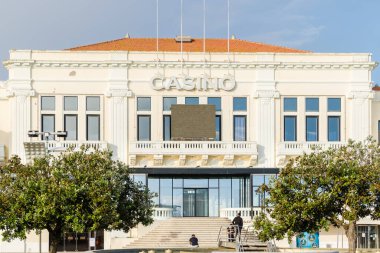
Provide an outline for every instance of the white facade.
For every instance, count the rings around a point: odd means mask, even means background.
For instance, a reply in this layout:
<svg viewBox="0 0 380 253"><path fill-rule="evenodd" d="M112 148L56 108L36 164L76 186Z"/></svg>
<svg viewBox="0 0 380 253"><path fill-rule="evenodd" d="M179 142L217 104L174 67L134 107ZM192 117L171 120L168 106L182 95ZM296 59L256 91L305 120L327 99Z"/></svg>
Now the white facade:
<svg viewBox="0 0 380 253"><path fill-rule="evenodd" d="M2 155L1 143L5 146L5 157L15 154L20 155L26 162L30 157L30 151L24 149L24 142L36 143L37 139L30 139L26 133L30 130L43 130L43 115L54 115L45 121L54 120L54 131L65 130L65 121L73 120L76 130L74 140L48 141L51 149L64 148L71 144L87 143L96 147L104 148L108 146L114 151L114 157L123 161L140 173L162 179L160 175L172 175L173 180L181 175L190 177L202 175L219 180L227 171L233 175L244 175L249 181L252 175L274 174L284 165L289 157L301 154L315 144L326 148L331 146L336 147L346 143L348 139L363 140L369 135L378 136L378 122L380 118L380 96L372 88L371 72L377 65L368 53L301 53L261 52L255 53L219 52L211 53L189 52L107 51L51 51L11 50L9 59L3 63L9 72L9 79L0 84L0 112L3 119L0 123L0 163ZM199 141L164 141L164 116L171 113L162 109L165 97L176 98L177 104L185 104L186 97L198 97L200 104L208 104L208 98L220 98L221 110L215 112L221 119L221 140ZM232 90L214 89L211 85L207 88L181 89L182 81L201 77L206 79L223 78L236 83ZM150 116L149 140L139 140L139 115ZM236 131L234 125L235 116L245 118L245 135L243 140L236 141ZM151 79L158 78L175 78L178 82L173 81L171 86L160 90L154 89ZM221 215L231 208L237 210L248 206L222 205L219 194L219 202L214 215ZM150 109L142 111L137 109L139 97L150 98ZM77 97L77 109L65 109L65 97ZM246 98L246 110L234 110L234 98ZM89 97L99 97L99 108L93 110L85 106ZM54 97L54 108L42 109L42 97ZM328 237L321 235L321 248L334 241L340 231ZM285 141L285 120L296 123L294 129L289 130L290 141ZM319 110L308 110L306 105L309 98L317 98ZM284 110L287 98L296 98L296 110ZM338 99L340 106L339 110L329 110L330 98ZM86 129L91 120L99 129L97 134ZM329 124L338 124L338 135L329 132ZM251 192L244 203L253 206ZM306 123L310 119L309 136L306 130ZM90 134L97 140L88 140ZM65 115L72 116L69 120ZM316 122L316 128L311 125ZM211 208L207 216L211 215Z"/></svg>

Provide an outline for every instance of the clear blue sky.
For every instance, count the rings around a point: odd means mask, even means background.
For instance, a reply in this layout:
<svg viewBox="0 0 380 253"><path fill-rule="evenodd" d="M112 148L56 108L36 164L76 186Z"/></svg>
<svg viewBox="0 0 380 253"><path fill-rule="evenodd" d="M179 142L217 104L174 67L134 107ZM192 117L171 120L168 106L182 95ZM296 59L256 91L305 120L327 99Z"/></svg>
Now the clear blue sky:
<svg viewBox="0 0 380 253"><path fill-rule="evenodd" d="M380 31L379 20L380 0L230 0L231 18L231 34L235 34L237 38L309 50L315 52L373 52L373 60L380 61ZM127 32L132 37L156 37L155 12L156 0L0 0L0 61L7 60L9 49L64 49L79 45L88 44L124 37ZM207 37L227 37L227 0L206 0L207 8ZM159 22L160 26L160 37L173 37L180 33L180 0L159 0L160 4ZM184 6L184 34L190 35L194 37L201 37L203 26L203 0L183 0ZM373 81L380 83L380 67L373 73ZM8 77L6 70L1 65L0 72L0 80L4 80Z"/></svg>

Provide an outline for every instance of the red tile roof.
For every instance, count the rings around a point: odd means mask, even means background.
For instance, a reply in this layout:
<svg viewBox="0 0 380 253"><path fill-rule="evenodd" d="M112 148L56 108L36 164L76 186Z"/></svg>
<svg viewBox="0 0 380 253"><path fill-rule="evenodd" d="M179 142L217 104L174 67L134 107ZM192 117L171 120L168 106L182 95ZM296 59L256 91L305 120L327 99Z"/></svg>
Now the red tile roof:
<svg viewBox="0 0 380 253"><path fill-rule="evenodd" d="M380 86L375 86L371 88L373 89L371 90L376 91L380 91Z"/></svg>
<svg viewBox="0 0 380 253"><path fill-rule="evenodd" d="M120 39L76 47L67 49L73 51L156 51L156 38L123 38ZM242 52L253 53L257 52L290 53L307 53L308 51L289 48L285 47L266 44L237 39L230 39L230 52ZM227 39L206 39L206 52L227 52ZM174 38L159 38L159 51L174 52L181 52L180 42L176 42ZM183 42L183 52L203 52L203 39L193 39L192 42Z"/></svg>

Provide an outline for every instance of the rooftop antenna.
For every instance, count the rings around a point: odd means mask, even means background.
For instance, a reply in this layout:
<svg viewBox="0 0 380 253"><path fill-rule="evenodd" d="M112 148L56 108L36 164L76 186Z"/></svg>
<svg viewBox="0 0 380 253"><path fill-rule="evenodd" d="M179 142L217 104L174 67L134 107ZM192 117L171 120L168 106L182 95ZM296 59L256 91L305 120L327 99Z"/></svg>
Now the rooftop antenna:
<svg viewBox="0 0 380 253"><path fill-rule="evenodd" d="M230 74L230 0L227 0L227 43L228 59L228 74Z"/></svg>
<svg viewBox="0 0 380 253"><path fill-rule="evenodd" d="M183 0L181 0L181 2L180 9L181 7L180 14L180 34L181 40L180 44L181 52L181 70L183 75Z"/></svg>
<svg viewBox="0 0 380 253"><path fill-rule="evenodd" d="M206 0L203 0L203 51L204 63L203 68L205 73L206 61Z"/></svg>
<svg viewBox="0 0 380 253"><path fill-rule="evenodd" d="M156 0L156 65L157 71L158 73L159 65L159 59L158 55L159 47L159 0Z"/></svg>

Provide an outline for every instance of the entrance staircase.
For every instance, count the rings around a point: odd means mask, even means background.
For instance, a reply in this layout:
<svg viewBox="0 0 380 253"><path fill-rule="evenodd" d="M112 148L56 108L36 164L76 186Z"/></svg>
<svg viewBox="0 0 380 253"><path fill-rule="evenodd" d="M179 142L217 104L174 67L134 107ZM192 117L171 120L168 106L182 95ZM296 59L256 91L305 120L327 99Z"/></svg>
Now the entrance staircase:
<svg viewBox="0 0 380 253"><path fill-rule="evenodd" d="M173 218L160 222L158 226L140 238L125 247L131 249L156 249L160 248L173 249L187 248L189 245L189 239L193 233L195 234L199 241L199 248L218 248L218 236L221 228L229 225L231 221L227 218L194 217L184 217L182 218Z"/></svg>

